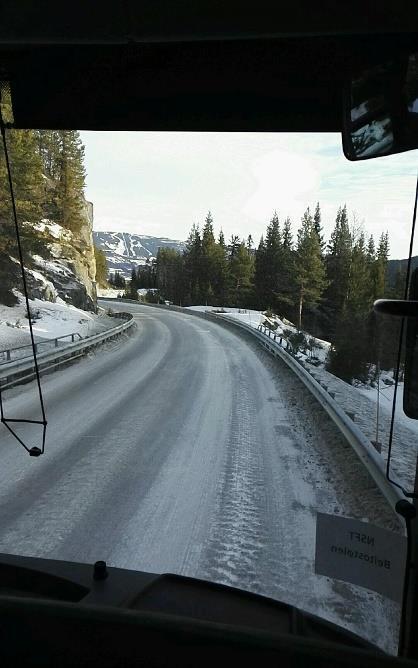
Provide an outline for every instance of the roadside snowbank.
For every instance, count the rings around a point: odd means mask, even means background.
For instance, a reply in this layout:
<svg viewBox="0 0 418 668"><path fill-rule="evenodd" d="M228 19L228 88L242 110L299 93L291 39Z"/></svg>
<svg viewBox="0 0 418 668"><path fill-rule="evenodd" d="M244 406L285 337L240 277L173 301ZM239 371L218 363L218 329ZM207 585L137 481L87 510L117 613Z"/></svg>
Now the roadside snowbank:
<svg viewBox="0 0 418 668"><path fill-rule="evenodd" d="M377 406L378 396L377 389L363 384L351 385L330 373L325 368L326 360L330 346L329 342L313 337L304 332L307 338L312 341L313 347L310 354L298 353L298 358L312 365L312 374L318 381L322 381L335 396L335 400L345 411L353 416L356 423L367 437L372 441L378 440L381 445L381 455L385 462L387 458L391 415L394 385L388 385L383 381L390 382L390 374L384 371L381 375L379 405L379 422L377 426ZM409 489L413 487L418 449L418 422L407 417L403 412L402 406L403 398L403 383L399 383L397 396L391 467L405 487ZM294 333L298 332L293 324L276 316L267 317L263 312L244 309L223 308L223 312L229 317L245 322L255 328L267 320L273 326L279 338L286 330ZM222 311L220 308L202 305L188 308L199 311ZM283 336L283 346L286 350L286 338Z"/></svg>
<svg viewBox="0 0 418 668"><path fill-rule="evenodd" d="M88 336L114 326L114 321L105 314L97 315L91 312L82 310L66 303L58 297L56 302L50 302L38 299L29 300L33 323L33 329L36 340L50 339L77 332L83 337ZM23 296L16 292L20 303L12 307L0 305L0 350L26 345L30 343L29 324L26 314L26 307Z"/></svg>
<svg viewBox="0 0 418 668"><path fill-rule="evenodd" d="M109 288L102 288L98 287L97 290L97 296L100 298L115 298L122 297L123 293L123 290L119 289Z"/></svg>

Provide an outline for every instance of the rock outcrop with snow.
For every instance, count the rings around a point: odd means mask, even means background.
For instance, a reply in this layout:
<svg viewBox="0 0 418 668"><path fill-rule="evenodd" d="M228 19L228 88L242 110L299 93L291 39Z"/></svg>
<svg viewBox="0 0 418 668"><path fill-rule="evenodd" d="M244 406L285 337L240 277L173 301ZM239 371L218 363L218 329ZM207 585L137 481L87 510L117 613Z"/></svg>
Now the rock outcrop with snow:
<svg viewBox="0 0 418 668"><path fill-rule="evenodd" d="M93 207L91 203L85 202L84 209L85 223L82 227L80 232L76 234L55 223L44 220L33 227L45 236L51 256L47 260L36 255L33 258L36 265L36 270L31 269L27 271L28 286L31 297L54 302L57 296L73 306L86 310L95 310L97 296L95 279L96 269L92 234L93 218Z"/></svg>

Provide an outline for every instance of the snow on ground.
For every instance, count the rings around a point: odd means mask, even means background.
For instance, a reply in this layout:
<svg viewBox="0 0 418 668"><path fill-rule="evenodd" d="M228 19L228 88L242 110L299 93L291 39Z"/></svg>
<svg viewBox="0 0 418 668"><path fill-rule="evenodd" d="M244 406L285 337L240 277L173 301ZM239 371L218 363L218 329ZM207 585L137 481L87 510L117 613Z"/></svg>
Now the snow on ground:
<svg viewBox="0 0 418 668"><path fill-rule="evenodd" d="M257 328L264 317L263 312L249 309L229 308L205 306L197 305L199 306L190 306L188 309L201 312L208 311L220 312L242 322L246 323L255 328Z"/></svg>
<svg viewBox="0 0 418 668"><path fill-rule="evenodd" d="M49 219L43 219L39 222L33 223L29 223L35 230L48 233L54 238L58 240L70 240L72 236L71 231L67 230L58 224L48 220Z"/></svg>
<svg viewBox="0 0 418 668"><path fill-rule="evenodd" d="M64 264L58 260L47 260L37 255L31 256L39 268L52 273L58 274L62 276L70 278L74 277L73 272ZM38 277L44 281L46 280L44 276L38 272ZM26 269L27 272L31 270Z"/></svg>
<svg viewBox="0 0 418 668"><path fill-rule="evenodd" d="M358 391L376 403L376 411L378 400L381 412L382 411L391 413L394 395L395 387L394 383L388 386L380 382L379 393L377 387L373 388L369 386L361 386L357 387ZM396 397L396 419L404 426L418 434L418 421L410 418L403 412L403 398L404 382L399 382Z"/></svg>
<svg viewBox="0 0 418 668"><path fill-rule="evenodd" d="M81 310L57 298L57 302L49 302L38 299L29 300L31 311L34 317L32 326L36 341L50 339L77 332L83 337L85 337L104 330L115 325L114 321L105 314L97 315L91 312ZM18 293L19 303L11 308L0 304L0 351L30 344L29 323L26 317L26 307L23 296Z"/></svg>
<svg viewBox="0 0 418 668"><path fill-rule="evenodd" d="M336 402L348 413L354 415L355 422L371 441L380 441L382 457L386 463L388 449L392 404L394 393L394 385L388 385L383 381L390 382L390 373L382 372L380 386L379 409L379 427L377 431L377 406L378 396L377 389L363 384L351 385L325 370L326 360L330 346L329 342L306 335L314 343L313 358L308 355L300 353L298 357L308 363L312 363L312 373L317 380L326 383L328 390L334 392ZM398 387L392 452L391 469L397 475L400 482L408 489L413 488L418 452L418 422L407 417L403 412L402 406L403 398L403 382ZM246 309L224 308L224 313L229 317L243 321L256 328L267 320L275 329L278 343L285 330L295 333L298 329L291 323L276 316L267 317L263 312ZM220 307L202 306L188 307L198 311L221 311ZM283 335L282 344L286 349L286 339Z"/></svg>
<svg viewBox="0 0 418 668"><path fill-rule="evenodd" d="M119 289L109 288L102 288L98 287L97 290L97 296L100 298L117 298L122 296L123 294L123 290Z"/></svg>
<svg viewBox="0 0 418 668"><path fill-rule="evenodd" d="M295 380L294 374L257 346L239 339L228 329L169 311L141 312L141 307L130 304L129 309L137 313L140 334L121 344L108 355L98 355L44 378L43 383L48 416L47 456L35 470L6 433L0 479L3 518L0 528L0 551L92 563L100 554L112 566L158 573L170 572L236 586L280 600L333 621L376 642L394 654L400 606L370 591L314 573L316 512L320 511L362 519L396 531L394 517L337 428L320 410L314 397ZM29 386L8 391L8 411L26 413L33 410ZM33 434L32 427L26 424L24 434Z"/></svg>
<svg viewBox="0 0 418 668"><path fill-rule="evenodd" d="M363 385L358 387L350 385L328 372L322 367L313 368L313 373L316 378L325 382L329 391L335 392L335 400L345 411L354 414L356 423L365 434L372 440L376 440L376 434L381 445L381 453L385 463L387 458L391 413L391 399L393 395L393 388L383 387L386 398L380 397L379 429L377 434L376 426L377 414L377 390ZM418 441L417 437L418 425L403 414L402 407L402 386L401 391L397 398L391 468L397 475L401 483L410 489L413 487L415 472L416 459L418 452Z"/></svg>

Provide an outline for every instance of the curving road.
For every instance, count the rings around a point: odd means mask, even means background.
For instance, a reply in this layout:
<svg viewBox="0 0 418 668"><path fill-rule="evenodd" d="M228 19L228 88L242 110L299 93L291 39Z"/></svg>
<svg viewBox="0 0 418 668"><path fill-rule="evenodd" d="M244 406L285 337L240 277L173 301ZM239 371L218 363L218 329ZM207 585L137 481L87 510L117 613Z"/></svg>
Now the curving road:
<svg viewBox="0 0 418 668"><path fill-rule="evenodd" d="M138 325L134 334L104 347L72 366L42 378L49 426L45 456L33 459L1 428L0 511L0 552L91 562L104 558L111 565L155 572L174 572L224 582L284 600L343 625L375 641L378 636L385 647L393 652L398 612L397 606L370 592L314 574L315 516L318 510L375 521L386 527L394 521L382 498L338 433L301 384L281 365L236 331L196 317L149 307L112 303L112 307L132 311ZM5 392L7 416L36 418L37 406L34 383ZM39 443L39 433L26 426L18 431L31 446Z"/></svg>

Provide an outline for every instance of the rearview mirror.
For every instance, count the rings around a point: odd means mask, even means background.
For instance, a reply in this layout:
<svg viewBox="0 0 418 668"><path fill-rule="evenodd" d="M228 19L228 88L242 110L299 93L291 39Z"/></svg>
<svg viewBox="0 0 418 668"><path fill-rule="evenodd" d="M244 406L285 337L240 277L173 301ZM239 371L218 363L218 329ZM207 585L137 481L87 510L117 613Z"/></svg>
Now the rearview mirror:
<svg viewBox="0 0 418 668"><path fill-rule="evenodd" d="M407 320L405 355L404 391L403 402L403 406L404 412L409 418L418 419L418 304L415 304L415 316L408 315ZM409 300L418 300L418 268L413 271L410 284L409 295Z"/></svg>
<svg viewBox="0 0 418 668"><path fill-rule="evenodd" d="M351 80L345 92L342 130L343 148L345 156L350 160L362 160L401 152L418 148L418 52L394 58L387 62L364 70Z"/></svg>

